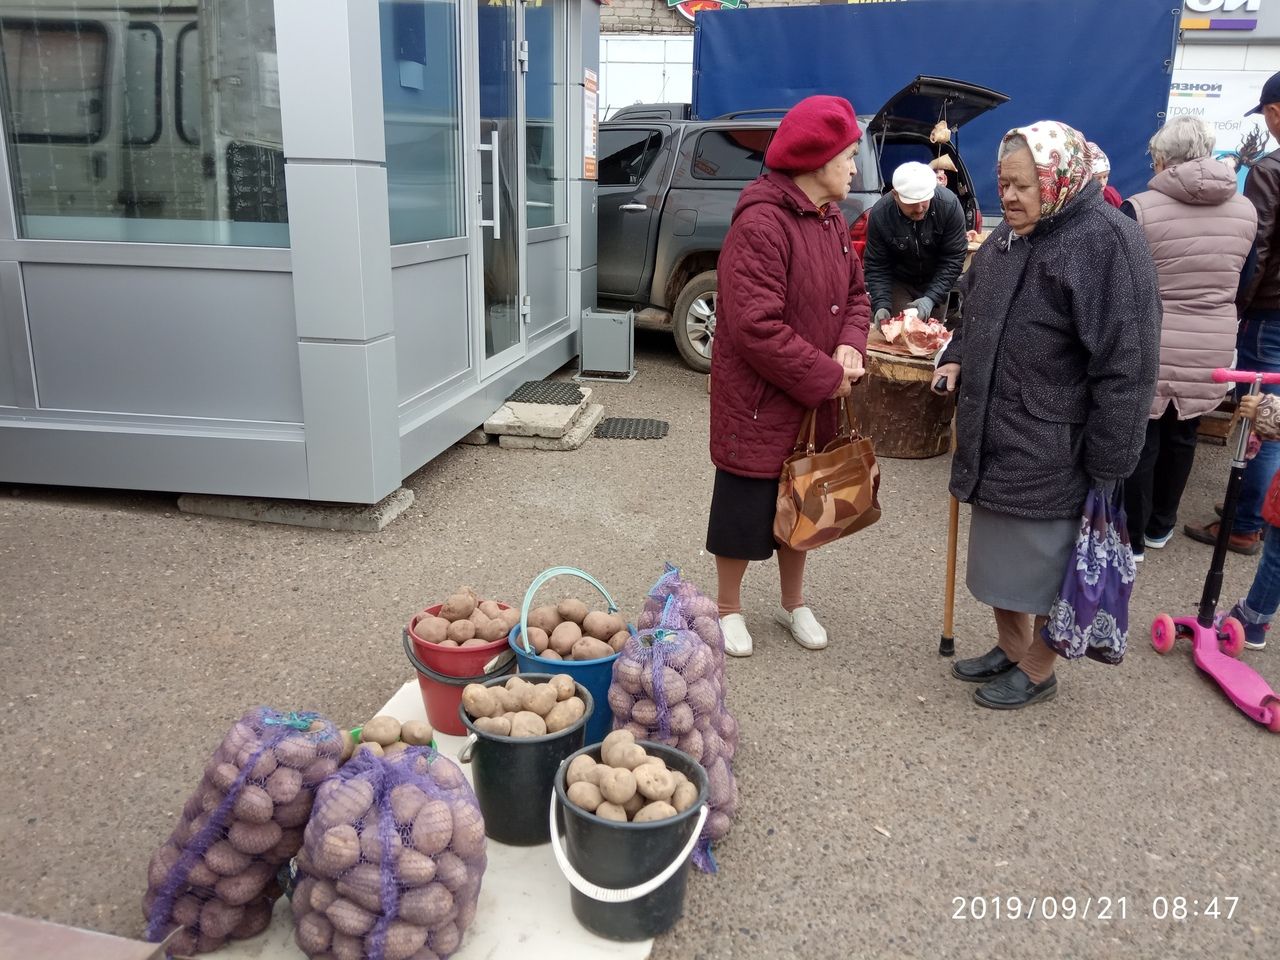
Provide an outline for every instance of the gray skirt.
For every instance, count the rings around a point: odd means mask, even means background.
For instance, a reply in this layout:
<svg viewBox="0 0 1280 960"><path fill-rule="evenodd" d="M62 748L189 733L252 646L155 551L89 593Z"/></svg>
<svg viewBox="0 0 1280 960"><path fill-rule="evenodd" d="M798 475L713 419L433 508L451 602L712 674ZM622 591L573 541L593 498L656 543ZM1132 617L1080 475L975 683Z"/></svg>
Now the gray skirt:
<svg viewBox="0 0 1280 960"><path fill-rule="evenodd" d="M1037 520L1016 517L973 505L969 529L966 583L976 600L993 607L1040 616L1047 616L1060 587L1081 526L1079 519Z"/></svg>

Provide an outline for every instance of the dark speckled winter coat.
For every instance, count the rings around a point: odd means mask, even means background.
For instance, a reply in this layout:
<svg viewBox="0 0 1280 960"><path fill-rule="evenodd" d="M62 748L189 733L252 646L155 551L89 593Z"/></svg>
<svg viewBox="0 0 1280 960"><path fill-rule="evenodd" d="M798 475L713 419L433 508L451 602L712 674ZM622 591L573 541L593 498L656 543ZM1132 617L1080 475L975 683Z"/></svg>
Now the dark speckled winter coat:
<svg viewBox="0 0 1280 960"><path fill-rule="evenodd" d="M1002 223L974 256L961 325L939 362L961 363L957 420L958 444L952 467L951 492L961 500L1022 518L1045 519L1078 517L1090 482L1125 478L1134 471L1142 447L1158 371L1161 307L1154 264L1141 227L1102 200L1101 189L1092 183L1055 216L1042 220L1027 237L1017 237Z"/></svg>
<svg viewBox="0 0 1280 960"><path fill-rule="evenodd" d="M836 433L836 404L828 400L843 379L843 369L831 356L838 345L848 345L865 354L870 316L861 263L851 244L844 217L834 203L821 213L790 177L770 171L743 190L718 261L717 325L711 379L710 457L718 468L746 477L777 478L784 459L791 453L806 409L818 409L818 441L821 446Z"/></svg>

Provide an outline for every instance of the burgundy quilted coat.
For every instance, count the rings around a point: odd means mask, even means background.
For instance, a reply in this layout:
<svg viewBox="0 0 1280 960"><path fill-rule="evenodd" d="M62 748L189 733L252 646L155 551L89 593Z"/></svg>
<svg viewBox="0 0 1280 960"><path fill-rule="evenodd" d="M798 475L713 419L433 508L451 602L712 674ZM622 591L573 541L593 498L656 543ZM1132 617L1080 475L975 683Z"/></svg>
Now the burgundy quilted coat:
<svg viewBox="0 0 1280 960"><path fill-rule="evenodd" d="M834 437L837 405L829 399L844 374L832 355L838 345L850 345L865 354L870 315L861 262L850 246L848 227L838 207L831 203L822 214L790 177L771 171L750 184L742 193L718 261L717 325L712 359L710 445L712 462L725 471L747 477L776 478L793 447L805 410L819 408L818 432L820 445Z"/></svg>

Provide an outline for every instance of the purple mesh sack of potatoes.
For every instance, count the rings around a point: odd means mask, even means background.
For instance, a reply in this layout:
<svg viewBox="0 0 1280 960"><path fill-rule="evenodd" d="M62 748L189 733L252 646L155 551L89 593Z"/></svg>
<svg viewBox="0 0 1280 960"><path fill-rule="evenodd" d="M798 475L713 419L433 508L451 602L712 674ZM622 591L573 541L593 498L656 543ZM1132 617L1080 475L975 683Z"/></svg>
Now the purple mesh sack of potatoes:
<svg viewBox="0 0 1280 960"><path fill-rule="evenodd" d="M317 790L315 808L306 828L303 849L297 858L298 880L292 900L297 945L310 957L338 960L443 960L458 949L466 930L474 918L487 859L484 824L475 795L458 766L429 747L415 746L387 757L361 751Z"/></svg>
<svg viewBox="0 0 1280 960"><path fill-rule="evenodd" d="M694 864L711 873L715 868L709 845L727 835L737 806L738 791L731 764L736 749L738 728L724 701L723 669L717 670L714 648L686 626L678 611L679 599L672 594L665 602L665 611L656 625L628 641L615 663L608 698L616 729L630 730L637 740L647 740L675 747L699 762L707 770L709 815L703 834L703 842L695 849Z"/></svg>
<svg viewBox="0 0 1280 960"><path fill-rule="evenodd" d="M216 950L228 940L254 937L269 925L274 902L280 895L276 873L303 845L303 829L311 814L314 788L337 770L344 743L336 726L314 713L281 713L264 707L248 712L232 727L208 763L199 786L186 804L179 824L150 860L144 910L147 920L146 939L157 943L178 926L184 927L170 947L173 954L188 955Z"/></svg>

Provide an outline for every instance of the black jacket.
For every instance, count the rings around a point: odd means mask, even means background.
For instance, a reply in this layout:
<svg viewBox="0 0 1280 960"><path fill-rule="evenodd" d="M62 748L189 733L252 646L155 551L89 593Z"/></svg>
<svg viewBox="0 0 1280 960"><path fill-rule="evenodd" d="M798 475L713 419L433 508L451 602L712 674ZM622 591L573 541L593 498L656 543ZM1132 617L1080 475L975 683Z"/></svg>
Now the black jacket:
<svg viewBox="0 0 1280 960"><path fill-rule="evenodd" d="M1092 183L1057 215L1041 221L1028 237L1018 237L1002 222L973 257L961 323L938 363L959 362L961 367L957 420L958 441L949 489L957 498L1003 513L1033 519L1078 518L1090 482L1126 478L1133 472L1142 448L1158 371L1161 311L1156 271L1141 227L1102 200L1101 188Z"/></svg>
<svg viewBox="0 0 1280 960"><path fill-rule="evenodd" d="M948 188L938 186L924 220L915 222L902 215L892 193L886 194L872 207L867 226L867 243L864 255L865 280L873 311L892 307L892 287L895 280L931 299L936 306L944 304L962 270L967 250L964 213L960 202Z"/></svg>
<svg viewBox="0 0 1280 960"><path fill-rule="evenodd" d="M1237 310L1242 314L1248 310L1274 310L1280 308L1280 149L1264 156L1255 163L1245 181L1244 194L1255 206L1259 218L1252 267L1246 269L1247 276L1237 298Z"/></svg>

